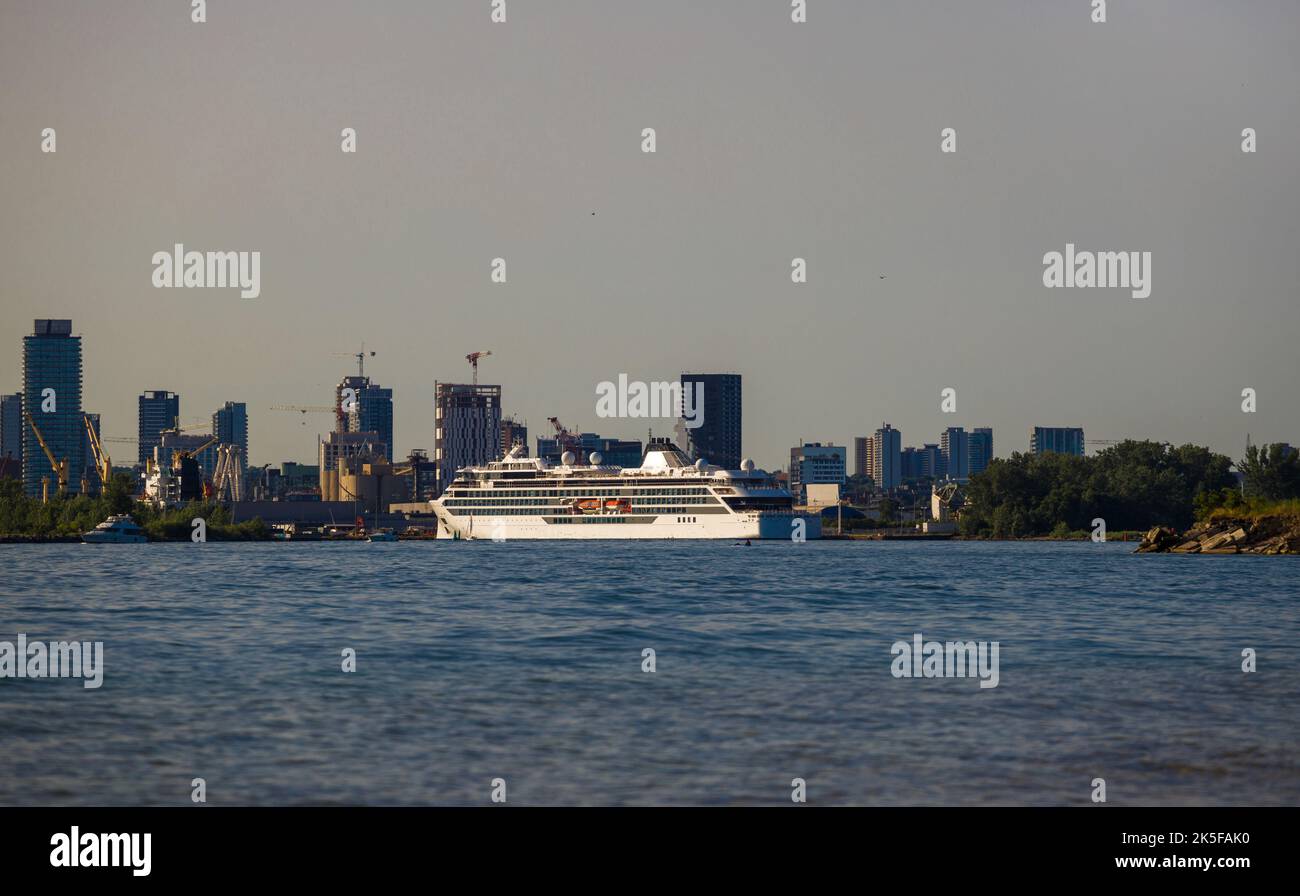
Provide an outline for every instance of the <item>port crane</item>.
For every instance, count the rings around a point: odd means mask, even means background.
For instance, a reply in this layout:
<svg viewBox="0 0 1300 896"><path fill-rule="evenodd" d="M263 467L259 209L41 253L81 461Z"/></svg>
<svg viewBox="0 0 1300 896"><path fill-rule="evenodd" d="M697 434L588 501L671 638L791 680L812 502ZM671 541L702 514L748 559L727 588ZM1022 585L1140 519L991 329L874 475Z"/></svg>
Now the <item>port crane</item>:
<svg viewBox="0 0 1300 896"><path fill-rule="evenodd" d="M56 459L32 417L30 412L24 411L24 415L47 458L52 470L56 473L58 494L62 496L67 493L69 460L65 457L60 461ZM49 497L49 477L45 475L42 479L42 497L43 503L48 503Z"/></svg>
<svg viewBox="0 0 1300 896"><path fill-rule="evenodd" d="M225 500L228 493L230 501L237 502L243 500L243 482L245 474L245 468L238 444L218 446L218 458L212 476L212 496L218 500Z"/></svg>
<svg viewBox="0 0 1300 896"><path fill-rule="evenodd" d="M554 428L556 433L556 437L562 451L572 449L577 447L579 443L579 437L575 434L571 432L559 421L557 417L547 417L548 421Z"/></svg>
<svg viewBox="0 0 1300 896"><path fill-rule="evenodd" d="M473 372L473 385L478 386L478 363L480 358L492 355L492 353L489 349L488 351L478 351L472 352L466 355L466 359L471 365Z"/></svg>
<svg viewBox="0 0 1300 896"><path fill-rule="evenodd" d="M101 481L101 489L106 490L112 478L112 472L111 459L104 449L101 438L95 430L91 418L88 414L83 414L83 422L87 432L95 466Z"/></svg>
<svg viewBox="0 0 1300 896"><path fill-rule="evenodd" d="M218 437L214 435L198 447L181 449L173 449L172 464L174 470L179 470L182 460L187 459L199 454L214 444L218 442Z"/></svg>

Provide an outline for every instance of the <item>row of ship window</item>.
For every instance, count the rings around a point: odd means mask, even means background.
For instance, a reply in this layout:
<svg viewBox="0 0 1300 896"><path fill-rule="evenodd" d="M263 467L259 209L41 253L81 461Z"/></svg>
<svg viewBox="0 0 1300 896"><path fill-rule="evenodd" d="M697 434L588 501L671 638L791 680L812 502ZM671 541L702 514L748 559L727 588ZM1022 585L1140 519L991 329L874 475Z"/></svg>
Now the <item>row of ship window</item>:
<svg viewBox="0 0 1300 896"><path fill-rule="evenodd" d="M556 506L556 499L533 498L499 499L495 496L482 496L484 497L446 499L442 505L447 507L503 506ZM629 499L634 506L655 507L685 505L716 504L718 499L710 497L671 497L659 498L643 497L639 496Z"/></svg>
<svg viewBox="0 0 1300 896"><path fill-rule="evenodd" d="M628 496L625 489L613 488L587 488L576 486L565 489L487 489L472 492L457 490L461 494L480 494L486 497L517 498L528 497L623 497ZM633 496L652 495L672 496L687 495L707 495L711 493L708 488L694 487L682 487L678 488L636 488Z"/></svg>

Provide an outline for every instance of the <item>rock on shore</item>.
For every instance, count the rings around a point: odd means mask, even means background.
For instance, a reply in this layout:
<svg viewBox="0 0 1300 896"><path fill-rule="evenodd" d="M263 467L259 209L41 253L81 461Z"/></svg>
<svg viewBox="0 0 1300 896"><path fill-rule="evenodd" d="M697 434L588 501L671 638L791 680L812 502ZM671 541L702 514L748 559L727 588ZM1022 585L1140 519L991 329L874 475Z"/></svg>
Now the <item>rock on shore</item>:
<svg viewBox="0 0 1300 896"><path fill-rule="evenodd" d="M1294 520L1277 517L1265 517L1258 520L1220 520L1199 523L1181 535L1169 528L1156 527L1146 533L1135 553L1178 553L1219 555L1244 553L1265 555L1300 554L1300 526Z"/></svg>

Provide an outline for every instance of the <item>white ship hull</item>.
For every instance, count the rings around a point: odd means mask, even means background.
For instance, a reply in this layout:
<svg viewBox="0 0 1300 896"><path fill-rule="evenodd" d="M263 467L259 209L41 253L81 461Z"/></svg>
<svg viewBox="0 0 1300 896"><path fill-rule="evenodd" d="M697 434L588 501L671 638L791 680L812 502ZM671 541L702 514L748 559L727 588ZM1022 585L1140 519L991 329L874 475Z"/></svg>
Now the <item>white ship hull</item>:
<svg viewBox="0 0 1300 896"><path fill-rule="evenodd" d="M665 440L652 440L639 467L605 467L595 452L587 465L575 464L572 452L565 452L559 465L523 457L519 445L505 458L479 467L461 468L445 493L430 505L438 520L437 538L493 541L563 539L567 540L628 539L658 540L681 539L741 540L756 539L804 540L821 536L821 517L794 512L790 493L746 459L738 470L725 470L700 460L692 464L678 448Z"/></svg>
<svg viewBox="0 0 1300 896"><path fill-rule="evenodd" d="M713 515L695 517L696 522L679 522L676 516L660 516L649 522L614 521L605 515L578 518L568 523L546 522L536 516L452 516L435 503L434 510L438 518L437 537L441 539L478 539L499 541L557 539L569 540L620 539L666 540L671 539L722 540L817 538L821 538L821 519L818 515L760 514Z"/></svg>

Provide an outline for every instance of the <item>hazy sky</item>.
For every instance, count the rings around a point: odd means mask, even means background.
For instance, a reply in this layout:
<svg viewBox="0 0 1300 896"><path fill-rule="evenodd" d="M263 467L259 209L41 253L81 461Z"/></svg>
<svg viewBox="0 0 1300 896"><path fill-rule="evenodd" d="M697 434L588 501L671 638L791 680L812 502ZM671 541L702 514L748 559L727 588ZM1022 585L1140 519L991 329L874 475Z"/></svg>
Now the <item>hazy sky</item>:
<svg viewBox="0 0 1300 896"><path fill-rule="evenodd" d="M21 387L21 341L35 317L70 317L84 340L86 409L102 412L105 435L135 435L137 393L148 388L179 391L183 418L205 418L226 399L248 402L253 463L311 459L330 417L269 411L272 404L326 405L361 341L377 352L366 371L394 391L397 451L432 447L433 382L468 380L467 351L490 349L480 379L503 384L505 406L541 434L552 414L576 429L643 439L649 421L596 419L595 385L605 379L671 380L684 370L744 374L744 449L766 468L784 464L799 438L847 443L888 419L911 445L936 440L945 425L994 426L997 454L1026 449L1030 425L1083 425L1089 438L1193 441L1239 457L1246 438L1300 442L1300 52L1300 3L1111 0L1106 24L1092 24L1090 0L809 2L808 24L791 25L788 1L507 0L508 23L490 23L490 0L209 2L207 24L191 24L188 0L0 2L0 347L0 391ZM262 295L243 300L236 290L152 288L152 254L180 242L195 250L260 250ZM1045 289L1042 256L1070 241L1082 249L1152 252L1152 295L1135 300L1126 289ZM957 388L958 414L940 413L942 388ZM808 284L790 282L793 257L808 259ZM340 152L342 128L357 128L358 153ZM490 261L506 258L508 283L490 282ZM957 130L957 153L940 153L942 128ZM1241 413L1244 387L1258 390L1258 413ZM1240 151L1244 127L1257 129L1258 153ZM657 153L641 152L642 128L657 129ZM44 127L57 129L57 153L40 152Z"/></svg>

